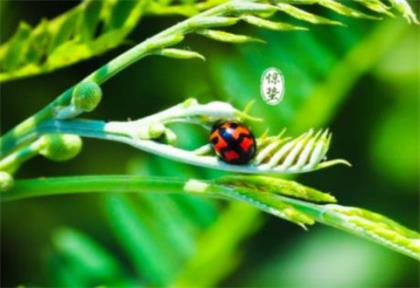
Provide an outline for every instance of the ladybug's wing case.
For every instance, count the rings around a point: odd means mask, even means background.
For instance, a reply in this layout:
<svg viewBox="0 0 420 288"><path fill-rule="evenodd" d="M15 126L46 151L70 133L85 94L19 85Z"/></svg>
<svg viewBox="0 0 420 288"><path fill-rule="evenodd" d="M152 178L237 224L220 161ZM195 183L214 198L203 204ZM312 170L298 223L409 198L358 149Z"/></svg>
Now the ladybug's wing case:
<svg viewBox="0 0 420 288"><path fill-rule="evenodd" d="M228 146L228 144L223 137L222 138L218 130L216 130L212 132L210 136L210 140L213 144L214 150L215 148L216 153L220 153L222 150Z"/></svg>
<svg viewBox="0 0 420 288"><path fill-rule="evenodd" d="M240 162L241 156L235 150L231 150L225 149L225 151L223 151L223 160L229 163L238 163L239 160Z"/></svg>
<svg viewBox="0 0 420 288"><path fill-rule="evenodd" d="M210 140L213 144L214 149L217 155L224 161L231 164L246 164L252 159L256 151L256 141L250 130L245 126L241 124L232 122L226 122L215 126L212 131L210 136Z"/></svg>

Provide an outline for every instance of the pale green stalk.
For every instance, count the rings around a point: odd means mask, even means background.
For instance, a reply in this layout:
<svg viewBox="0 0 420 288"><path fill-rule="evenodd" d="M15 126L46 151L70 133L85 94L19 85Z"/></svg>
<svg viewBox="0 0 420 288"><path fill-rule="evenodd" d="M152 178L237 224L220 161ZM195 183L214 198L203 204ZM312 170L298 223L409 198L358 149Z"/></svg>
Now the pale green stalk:
<svg viewBox="0 0 420 288"><path fill-rule="evenodd" d="M245 165L232 165L219 160L208 148L207 144L194 151L186 150L173 146L168 143L161 143L155 140L160 137L168 130L163 124L167 123L163 120L167 115L163 114L162 117L155 117L151 116L152 121L148 121L149 117L131 122L108 122L89 120L56 120L46 121L37 127L37 136L53 133L75 134L81 136L119 142L132 146L138 149L177 161L203 167L234 172L246 173L277 174L304 173L326 168L339 164L351 165L343 159L325 160L331 137L327 130L315 133L311 130L294 139L275 137L265 137L257 139L259 144L255 160ZM218 114L223 115L222 111L218 110ZM177 119L167 119L172 122Z"/></svg>
<svg viewBox="0 0 420 288"><path fill-rule="evenodd" d="M372 18L371 16L350 8L332 0L296 1L277 1L278 6L270 4L266 1L248 0L246 1L231 1L212 8L183 21L140 43L109 62L86 77L80 83L90 81L102 84L113 76L127 67L148 55L155 54L181 58L203 57L197 53L189 53L185 51L165 51L166 47L174 45L182 41L186 34L199 32L210 28L230 26L236 23L241 19L253 25L267 29L282 30L301 30L306 28L298 27L287 23L275 22L263 18L268 17L279 11L286 13L297 19L316 24L339 24L338 22L329 20L283 3L288 2L300 4L312 4L317 3L340 14L350 17ZM0 154L2 158L21 144L34 141L35 137L34 132L36 125L45 120L54 117L57 108L69 105L76 84L61 94L51 103L43 109L17 126L0 138ZM241 42L256 41L250 37L237 37L217 31L213 33L207 31L205 36L216 40L236 43ZM391 1L393 6L406 17L409 22L417 23L416 18L409 5L404 1ZM389 14L379 0L375 5L359 2L369 9L379 13ZM208 1L198 10L210 7L219 1ZM76 113L70 116L74 117L79 114Z"/></svg>
<svg viewBox="0 0 420 288"><path fill-rule="evenodd" d="M245 202L274 215L296 223L302 225L302 221L307 221L306 224L311 224L311 219L316 221L348 232L366 238L393 250L416 259L420 261L420 237L417 232L410 230L379 214L358 208L341 206L334 204L315 204L300 200L256 190L243 190L242 186L220 184L224 181L178 179L163 177L147 177L128 175L109 175L105 176L79 176L24 180L16 181L14 188L0 194L0 201L11 201L53 195L59 195L96 192L103 193L113 192L120 193L186 193L208 197L239 200ZM298 192L305 187L301 186L294 190ZM294 184L287 188L293 189ZM265 188L262 182L260 187Z"/></svg>
<svg viewBox="0 0 420 288"><path fill-rule="evenodd" d="M179 23L144 41L118 56L83 79L78 83L93 81L100 85L130 65L151 54L168 46L172 46L182 41L185 35L193 32L202 28L206 28L231 25L237 22L236 18L216 17L235 11L253 11L248 8L241 8L237 1L233 1L215 7L188 19ZM33 132L38 124L47 119L54 117L55 109L60 106L65 106L70 104L71 96L76 84L58 96L55 100L33 116L24 121L0 138L0 153L2 157L23 143L29 142L35 139Z"/></svg>
<svg viewBox="0 0 420 288"><path fill-rule="evenodd" d="M40 150L44 144L43 138L40 138L35 141L29 145L17 150L11 154L4 158L0 160L0 171L6 171L9 173L14 173L18 169L20 165L32 158L38 155Z"/></svg>

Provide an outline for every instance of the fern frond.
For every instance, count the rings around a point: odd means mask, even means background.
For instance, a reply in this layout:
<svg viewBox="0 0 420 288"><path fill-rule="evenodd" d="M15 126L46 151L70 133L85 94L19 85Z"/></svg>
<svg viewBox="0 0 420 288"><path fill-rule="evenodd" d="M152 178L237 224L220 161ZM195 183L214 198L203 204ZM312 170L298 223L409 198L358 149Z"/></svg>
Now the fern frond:
<svg viewBox="0 0 420 288"><path fill-rule="evenodd" d="M153 0L130 1L92 0L86 0L79 5L65 13L49 21L43 19L37 26L32 27L22 22L15 34L9 41L0 46L0 82L12 80L18 78L50 72L55 70L101 54L121 45L143 15L161 15L176 14L190 17L225 1L210 1L178 5L171 3L167 4ZM249 24L267 29L278 30L304 30L308 28L286 23L276 22L265 18L270 17L277 12L286 14L295 19L313 24L325 24L342 25L341 22L328 19L322 16L311 13L302 8L303 6L317 4L329 10L347 17L378 19L378 16L370 15L335 0L285 1L277 0L272 4L266 0L255 0L253 1L234 1L231 9L226 11L225 15L237 16ZM390 0L390 8L381 0L371 0L367 1L353 0L378 15L392 15L391 8L402 14L409 23L418 23L416 16L405 0ZM211 27L224 27L235 23L232 18L229 23L222 21L221 15L208 15L207 19L203 18L199 21L207 21ZM206 34L207 37L214 39L231 39L225 42L243 43L244 38L232 37L228 35Z"/></svg>
<svg viewBox="0 0 420 288"><path fill-rule="evenodd" d="M277 178L265 176L253 176L234 175L230 176L225 176L216 180L216 182L230 187L233 189L240 189L248 191L257 191L261 193L268 193L277 194L304 200L311 202L328 203L336 203L337 201L334 196L303 185L297 182L280 178Z"/></svg>
<svg viewBox="0 0 420 288"><path fill-rule="evenodd" d="M255 118L243 112L224 102L211 102L207 104L200 104L194 99L190 99L182 103L158 113L135 121L119 122L108 122L89 120L54 120L46 121L38 126L36 131L39 135L58 132L63 133L76 134L80 136L91 137L120 142L130 145L138 149L177 161L204 167L235 172L272 174L305 173L329 167L338 164L350 165L347 161L340 159L326 161L326 157L332 137L328 130L321 130L316 133L311 130L295 138L283 137L283 133L275 137L264 135L257 139L257 152L255 158L249 163L245 165L234 165L223 162L214 154L208 143L195 150L191 151L174 146L176 135L170 128L171 123L186 123L197 124L208 129L216 122L222 120L237 120L242 121ZM168 132L172 141L160 141L168 137Z"/></svg>
<svg viewBox="0 0 420 288"><path fill-rule="evenodd" d="M308 196L317 198L322 197L329 197L328 195L304 186L299 183L283 180L279 183L278 179L269 177L242 176L222 178L215 180L200 180L194 179L184 180L165 177L144 177L129 175L109 175L105 176L80 176L18 180L11 190L0 193L0 201L10 201L41 196L74 193L103 192L129 192L142 193L146 192L163 193L186 193L198 196L235 200L247 203L261 210L304 227L319 222L373 241L388 248L415 259L420 260L420 234L403 226L384 216L364 209L353 207L347 207L335 204L316 204L301 200Z"/></svg>
<svg viewBox="0 0 420 288"><path fill-rule="evenodd" d="M340 205L330 204L322 207L324 211L319 218L318 221L374 241L389 248L414 258L420 260L420 235L418 232L411 230L388 218L380 214L372 212L368 210L354 207L345 207Z"/></svg>
<svg viewBox="0 0 420 288"><path fill-rule="evenodd" d="M304 10L287 3L277 3L276 5L280 11L281 11L296 19L312 23L313 24L323 24L338 25L342 25L342 23L338 21L331 20L327 18L310 13Z"/></svg>
<svg viewBox="0 0 420 288"><path fill-rule="evenodd" d="M325 161L325 157L329 147L332 135L326 130L320 130L316 133L312 130L309 131L295 138L291 139L279 137L267 137L267 139L262 138L258 139L257 143L260 143L254 164L258 166L261 171L267 170L292 172L295 171L311 171L339 163L342 160ZM343 161L342 163L348 164L347 162Z"/></svg>
<svg viewBox="0 0 420 288"><path fill-rule="evenodd" d="M97 56L122 44L131 31L135 28L141 17L146 14L159 14L160 10L164 9L162 4L158 5L159 1L143 0L138 1L84 0L81 4L51 20L42 19L34 28L22 21L14 36L7 42L0 46L0 82L7 81L23 77L51 72L57 69ZM175 8L171 14L186 14L182 11L193 9L194 3ZM152 1L156 5L150 5ZM195 10L194 14L199 12Z"/></svg>
<svg viewBox="0 0 420 288"><path fill-rule="evenodd" d="M46 73L101 54L121 44L128 34L136 25L144 11L147 1L113 1L105 0L101 1L91 0L86 0L67 12L49 21L43 19L37 26L33 27L23 23L15 35L0 47L0 81L5 81L27 76ZM17 45L27 46L16 58L11 56ZM23 32L22 27L25 27L25 37L18 41L19 37ZM7 65L11 60L14 65Z"/></svg>

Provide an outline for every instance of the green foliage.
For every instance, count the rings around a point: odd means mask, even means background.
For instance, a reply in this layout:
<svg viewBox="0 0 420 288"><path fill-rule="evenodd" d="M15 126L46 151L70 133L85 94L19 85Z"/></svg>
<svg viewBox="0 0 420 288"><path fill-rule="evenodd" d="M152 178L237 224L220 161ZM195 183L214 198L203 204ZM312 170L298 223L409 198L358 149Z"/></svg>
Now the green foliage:
<svg viewBox="0 0 420 288"><path fill-rule="evenodd" d="M403 226L396 222L382 215L363 209L351 207L345 207L337 205L326 205L325 212L320 221L326 223L333 222L332 226L339 227L350 232L375 241L419 260L420 260L420 234ZM345 225L341 225L344 221Z"/></svg>
<svg viewBox="0 0 420 288"><path fill-rule="evenodd" d="M110 254L107 250L85 234L70 228L61 228L56 231L52 237L54 254L49 256L50 269L54 271L55 278L61 285L78 286L89 286L98 283L111 282L123 275L123 271L121 263Z"/></svg>
<svg viewBox="0 0 420 288"><path fill-rule="evenodd" d="M212 181L189 179L191 180L129 176L113 176L83 176L18 181L13 189L0 194L1 201L16 200L31 197L56 194L96 192L146 192L185 193L210 197L242 201L270 214L297 224L303 227L319 222L361 236L416 259L420 260L420 234L405 227L379 214L358 208L346 207L335 204L314 204L306 200L328 202L335 200L332 196L291 181L259 176L241 176L222 178ZM144 276L150 282L162 285L165 279L173 279L178 272L175 260L170 260L171 254L167 249L168 245L162 243L161 237L168 237L173 246L180 246L174 250L185 256L193 254L193 238L188 237L189 233L177 231L178 224L184 222L178 212L169 213L170 204L157 194L156 196L143 196L142 209L137 212L135 206L122 195L109 196L107 200L111 224L117 231L119 239L127 254L132 255L134 264L139 274ZM157 216L151 218L161 219L162 223L143 223L147 218L147 211ZM163 224L169 232L156 238L150 231L159 231ZM167 266L163 265L159 259L168 258ZM137 217L135 213L141 213L143 217ZM176 221L177 225L172 226L171 221Z"/></svg>
<svg viewBox="0 0 420 288"><path fill-rule="evenodd" d="M295 138L283 137L284 130L277 136L270 136L264 135L256 139L258 150L254 158L250 163L238 166L219 161L207 141L198 148L193 151L183 149L174 145L176 134L170 128L173 123L186 123L199 125L207 129L218 121L233 120L243 121L247 119L257 119L245 112L241 112L227 103L218 101L203 104L191 99L156 114L132 121L120 122L107 122L92 120L77 120L69 121L55 120L45 121L38 126L36 131L38 135L48 134L54 132L70 133L81 136L97 138L124 143L153 154L194 165L235 172L272 174L289 173L303 173L323 169L339 164L351 165L344 159L325 160L329 149L332 136L328 130L320 130L316 133L311 130ZM63 118L63 112L67 112L67 108L60 111L57 115ZM155 140L166 138L166 144ZM69 112L75 106L71 104Z"/></svg>
<svg viewBox="0 0 420 288"><path fill-rule="evenodd" d="M223 178L216 182L231 186L235 189L241 188L242 189L258 191L268 193L278 193L281 195L288 196L314 202L335 203L336 201L335 197L329 194L324 193L309 187L306 187L296 182L279 178L277 178L262 176L244 177L246 176L228 176Z"/></svg>
<svg viewBox="0 0 420 288"><path fill-rule="evenodd" d="M148 194L139 193L132 197L120 194L105 196L104 209L111 225L110 234L117 239L119 246L114 256L107 250L106 245L95 241L75 230L59 230L53 238L52 274L58 276L52 282L54 286L90 286L103 285L129 287L146 285L215 286L239 264L238 244L258 227L259 220L256 208L301 225L310 225L317 221L367 238L414 258L419 258L418 234L380 215L357 208L348 208L336 205L314 204L310 202L335 202L335 197L292 181L274 178L237 176L218 178L214 181L202 180L193 180L193 189L168 177L156 178L94 176L84 178L76 177L17 181L17 187L0 196L4 200L76 192L152 192ZM384 37L384 31L393 34L402 30L400 25L381 24L367 39L345 32L336 33L348 40L338 55L331 51L337 48L334 44L319 47L310 34L301 36L306 48L303 57L294 57L293 50L285 40L275 54L267 48L265 58L292 58L284 73L293 73L293 66L308 68L297 79L303 83L292 83L295 89L291 102L285 102L285 113L263 114L273 126L289 126L294 133L306 130L308 125L322 126L330 119L344 95L354 81L362 73L395 42L394 36ZM239 70L250 66L257 68L265 67L267 63L259 59L254 47L239 49L240 56L223 55L209 65L223 72L216 81L224 89L233 89L228 85L223 85L220 81L226 81L234 85L241 83L241 96L231 101L247 102L247 90L253 81L238 81ZM191 58L200 55L195 52L170 48L159 49L170 46L183 40L182 34L174 37L163 37L158 41L148 43L151 54L162 54L169 51L168 56ZM310 14L279 2L278 8L295 18L313 23L337 24L341 22ZM195 31L209 38L225 42L240 43L250 40L249 36L234 34L211 29ZM147 163L137 172L148 175L143 169L152 171L151 175L178 176L175 171L181 171L180 167L171 162L164 162L165 168L161 170L150 168L158 166L160 159L155 158L153 163ZM225 209L218 207L206 199L184 195L159 195L160 192L181 192L182 189L204 196L212 196L242 201L250 205L231 201ZM266 6L252 6L262 12L250 18L273 27L286 27L265 18L274 9ZM154 122L147 126L146 134L155 139L172 131L160 123ZM367 16L329 1L316 1L332 10L357 17ZM379 13L390 14L389 8L380 1L356 1ZM226 25L237 21L218 17L195 23L201 25ZM317 66L307 60L313 57L321 57L326 60ZM116 258L122 255L129 261L122 266ZM200 175L185 173L186 179L195 179ZM69 97L59 105L72 104ZM123 20L115 18L112 25L117 25ZM195 14L197 10L191 9L184 14ZM47 126L57 120L43 121ZM327 133L322 144L329 143ZM363 52L370 57L362 61ZM265 40L271 34L260 34ZM89 126L82 124L77 127L83 129ZM281 41L272 37L269 42ZM160 14L171 13L162 9ZM69 123L57 121L58 125ZM251 9L251 5L242 9ZM187 135L193 135L189 129Z"/></svg>
<svg viewBox="0 0 420 288"><path fill-rule="evenodd" d="M153 0L132 1L86 0L69 11L51 20L42 19L34 28L24 22L20 24L14 36L0 47L0 82L12 80L18 78L45 73L97 56L122 44L129 34L135 27L143 15L157 15L178 14L186 16L191 16L220 2L212 1L197 3L192 2L181 5ZM275 5L247 3L239 11L250 13L265 13L269 15L277 10L299 20L314 24L327 24L340 25L341 22L332 20L311 13L300 8L299 4L318 4L337 13L350 17L378 19L378 17L367 14L334 0L320 1L292 1L292 4L275 1ZM289 23L274 22L269 20L251 15L243 15L240 19L252 25L268 29L279 30L306 30L306 28L293 25ZM225 32L224 31L206 32L205 36L216 40L240 43L253 39L239 36L233 37ZM418 23L416 18L409 5L404 1L390 1L393 7L411 23ZM389 8L380 0L373 1L355 1L372 11L381 14L392 15ZM206 18L211 27L224 26L235 24L239 19L218 17ZM201 28L206 28L205 22L201 21Z"/></svg>
<svg viewBox="0 0 420 288"><path fill-rule="evenodd" d="M110 1L106 0L96 1L86 0L69 11L49 21L44 19L34 28L25 23L21 23L15 35L6 43L0 47L0 64L1 70L0 81L5 81L27 76L49 72L101 54L121 44L125 38L132 30L140 19L147 1Z"/></svg>

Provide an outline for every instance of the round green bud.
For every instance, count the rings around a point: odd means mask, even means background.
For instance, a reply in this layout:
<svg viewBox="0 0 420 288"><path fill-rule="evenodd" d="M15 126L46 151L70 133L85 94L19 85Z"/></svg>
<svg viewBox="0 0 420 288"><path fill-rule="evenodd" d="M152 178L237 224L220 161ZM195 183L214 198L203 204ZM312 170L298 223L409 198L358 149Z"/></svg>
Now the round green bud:
<svg viewBox="0 0 420 288"><path fill-rule="evenodd" d="M71 101L72 105L77 109L87 112L93 111L97 106L100 102L102 97L102 91L98 84L94 82L90 81L81 83L74 88Z"/></svg>
<svg viewBox="0 0 420 288"><path fill-rule="evenodd" d="M186 108L193 106L198 104L198 101L194 98L190 98L186 99L183 103L183 107Z"/></svg>
<svg viewBox="0 0 420 288"><path fill-rule="evenodd" d="M75 157L81 150L82 146L82 141L80 137L75 135L65 134L60 134L49 134L42 137L44 143L43 147L39 152L40 154L49 159L55 161L65 161Z"/></svg>
<svg viewBox="0 0 420 288"><path fill-rule="evenodd" d="M154 123L153 123L149 126L148 130L150 138L153 139L159 138L164 132L165 134L165 127L162 123L158 122Z"/></svg>
<svg viewBox="0 0 420 288"><path fill-rule="evenodd" d="M0 171L0 192L3 192L8 190L12 188L14 183L14 179L13 178L9 173L2 171Z"/></svg>

